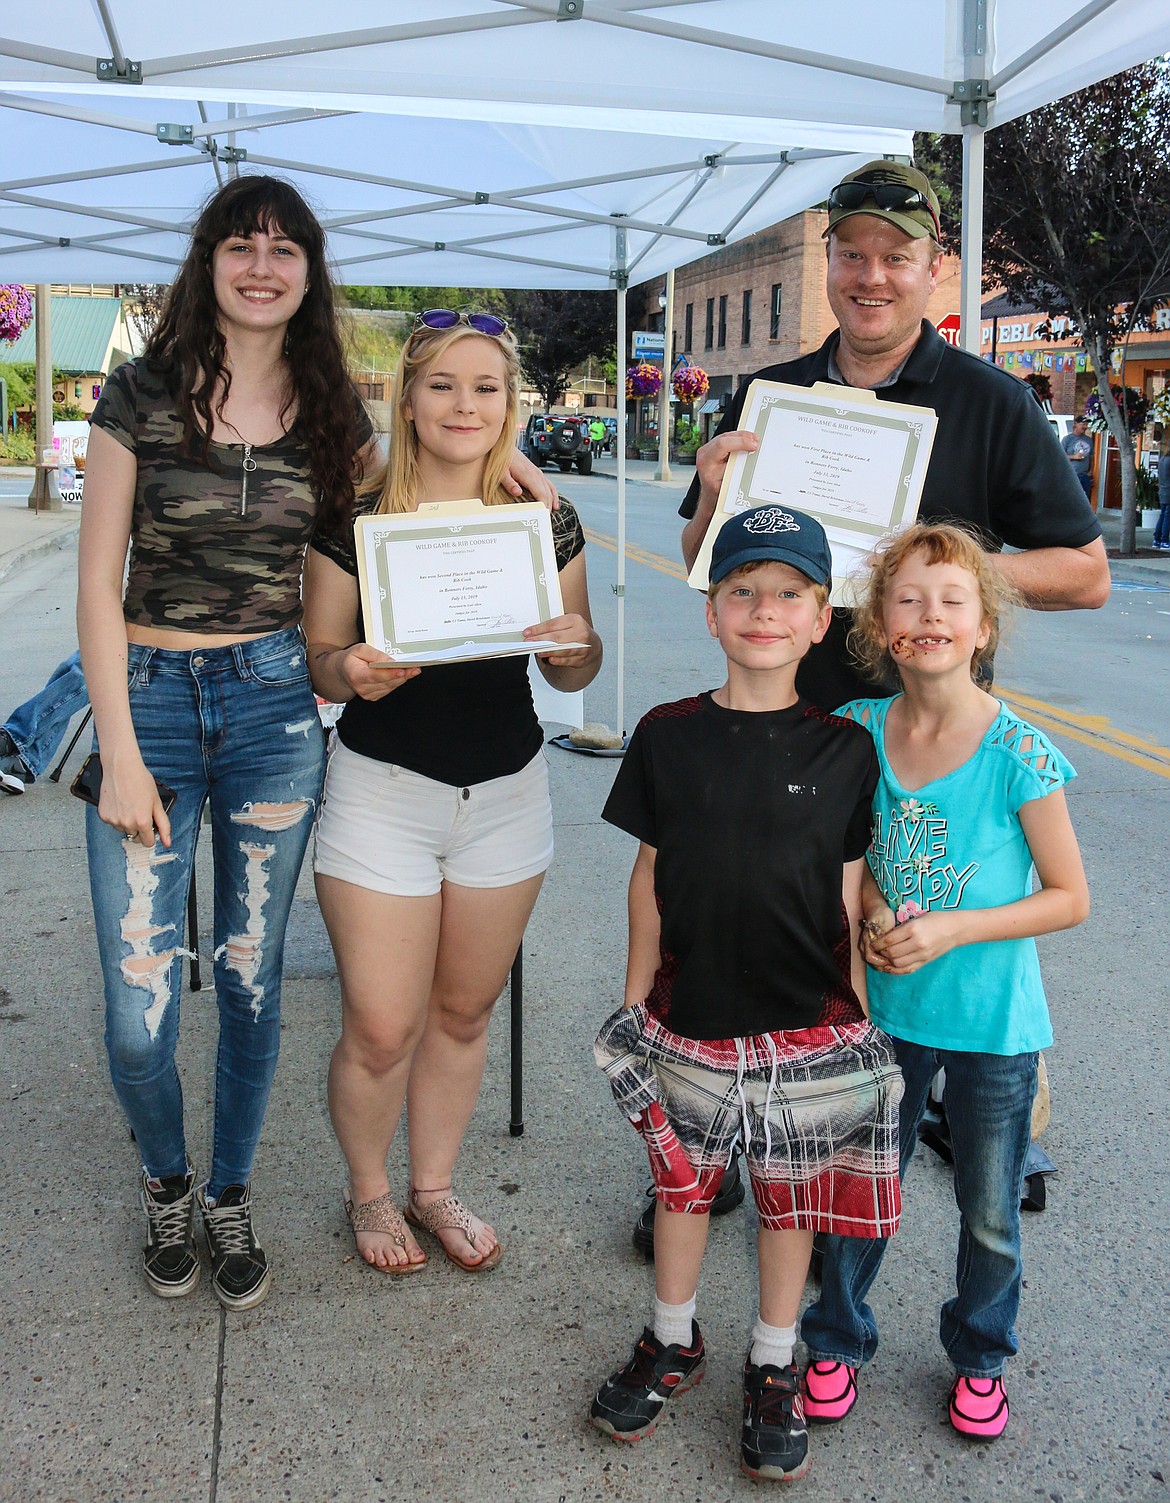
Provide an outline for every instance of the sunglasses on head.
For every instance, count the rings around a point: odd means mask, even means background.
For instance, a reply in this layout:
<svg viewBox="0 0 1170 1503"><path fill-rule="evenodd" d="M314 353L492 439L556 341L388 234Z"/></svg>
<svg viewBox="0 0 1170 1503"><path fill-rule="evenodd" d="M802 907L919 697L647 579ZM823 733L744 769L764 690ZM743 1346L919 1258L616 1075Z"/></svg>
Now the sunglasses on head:
<svg viewBox="0 0 1170 1503"><path fill-rule="evenodd" d="M430 309L416 315L414 328L424 327L435 330L451 329L463 322L477 332L490 337L498 337L507 332L509 326L506 320L496 315L484 312L464 312L447 309Z"/></svg>
<svg viewBox="0 0 1170 1503"><path fill-rule="evenodd" d="M937 238L941 235L938 218L928 198L922 191L904 184L892 183L871 183L863 181L853 181L837 185L830 193L828 201L830 210L857 210L868 200L872 200L876 207L884 210L925 209L930 216Z"/></svg>

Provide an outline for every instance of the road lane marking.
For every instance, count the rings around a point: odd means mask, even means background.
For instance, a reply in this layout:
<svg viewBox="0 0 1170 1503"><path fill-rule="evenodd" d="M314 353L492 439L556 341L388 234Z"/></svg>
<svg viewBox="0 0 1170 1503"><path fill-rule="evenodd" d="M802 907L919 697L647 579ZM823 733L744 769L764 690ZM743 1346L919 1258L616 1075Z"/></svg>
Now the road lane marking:
<svg viewBox="0 0 1170 1503"><path fill-rule="evenodd" d="M1104 716L1076 712L1055 706L1004 686L996 686L996 691L1025 713L1025 717L1039 728L1067 737L1126 762L1170 779L1170 749L1118 729Z"/></svg>
<svg viewBox="0 0 1170 1503"><path fill-rule="evenodd" d="M627 538L626 555L628 561L639 563L649 568L685 582L687 574L682 565L632 543ZM591 527L584 527L586 540L616 553L618 540Z"/></svg>
<svg viewBox="0 0 1170 1503"><path fill-rule="evenodd" d="M1067 710L1003 686L997 686L997 692L1016 706L1040 729L1061 735L1162 777L1170 778L1170 749L1148 741L1112 726L1107 717ZM687 575L681 564L627 541L626 559L685 582ZM584 529L588 541L616 553L617 543L615 538L589 527Z"/></svg>

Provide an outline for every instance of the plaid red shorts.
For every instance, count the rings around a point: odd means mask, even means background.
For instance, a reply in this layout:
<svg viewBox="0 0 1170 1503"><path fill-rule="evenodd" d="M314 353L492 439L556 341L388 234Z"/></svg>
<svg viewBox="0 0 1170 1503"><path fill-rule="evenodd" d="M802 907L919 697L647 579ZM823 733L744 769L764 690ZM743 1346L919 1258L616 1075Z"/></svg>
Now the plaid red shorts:
<svg viewBox="0 0 1170 1503"><path fill-rule="evenodd" d="M707 1213L738 1138L742 1143L761 1224L770 1230L801 1229L852 1236L889 1237L896 1229L900 1212L898 1169L898 1108L904 1086L889 1038L868 1021L732 1039L693 1040L670 1033L640 1005L611 1015L598 1034L594 1050L620 1108L646 1141L658 1201L669 1211Z"/></svg>

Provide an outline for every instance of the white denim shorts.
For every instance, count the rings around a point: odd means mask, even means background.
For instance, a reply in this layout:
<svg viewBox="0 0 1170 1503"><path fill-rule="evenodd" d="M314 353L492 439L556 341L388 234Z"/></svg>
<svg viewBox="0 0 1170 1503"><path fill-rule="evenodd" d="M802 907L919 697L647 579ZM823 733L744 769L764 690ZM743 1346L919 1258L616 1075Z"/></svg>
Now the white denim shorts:
<svg viewBox="0 0 1170 1503"><path fill-rule="evenodd" d="M463 787L441 783L409 770L355 753L334 736L314 838L314 871L371 890L407 897L438 894L444 881L471 888L497 888L516 884L546 871L553 855L553 825L546 764L542 749L521 772Z"/></svg>

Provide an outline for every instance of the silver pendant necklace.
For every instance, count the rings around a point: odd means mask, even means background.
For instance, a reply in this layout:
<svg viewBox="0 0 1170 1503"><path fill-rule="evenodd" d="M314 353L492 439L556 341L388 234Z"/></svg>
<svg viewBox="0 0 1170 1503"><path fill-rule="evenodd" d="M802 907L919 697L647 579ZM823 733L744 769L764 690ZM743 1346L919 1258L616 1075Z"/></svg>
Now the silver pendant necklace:
<svg viewBox="0 0 1170 1503"><path fill-rule="evenodd" d="M246 514L249 475L256 471L257 465L252 456L252 444L245 442L242 464L242 480L239 515L242 519Z"/></svg>

